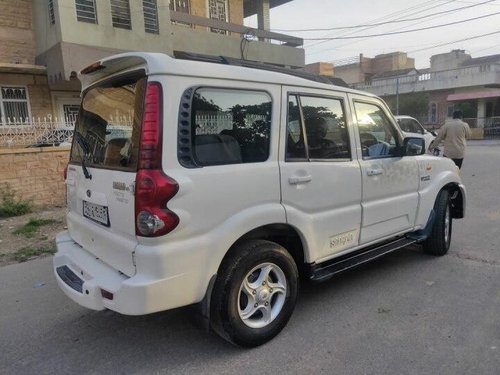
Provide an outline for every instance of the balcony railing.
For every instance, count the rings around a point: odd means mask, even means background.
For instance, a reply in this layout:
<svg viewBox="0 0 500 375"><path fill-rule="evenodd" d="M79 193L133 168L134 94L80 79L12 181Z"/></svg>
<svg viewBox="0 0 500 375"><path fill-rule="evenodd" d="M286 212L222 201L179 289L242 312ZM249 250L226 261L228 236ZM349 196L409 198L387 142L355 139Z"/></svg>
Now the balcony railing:
<svg viewBox="0 0 500 375"><path fill-rule="evenodd" d="M240 34L240 36L250 35L253 37L268 41L276 41L283 45L294 47L299 47L303 46L303 40L304 39L288 35L268 31L249 27L237 24L225 22L220 20L191 15L187 13L171 11L170 13L171 17L171 21L180 23L182 24L203 26L214 30L221 31L219 30Z"/></svg>

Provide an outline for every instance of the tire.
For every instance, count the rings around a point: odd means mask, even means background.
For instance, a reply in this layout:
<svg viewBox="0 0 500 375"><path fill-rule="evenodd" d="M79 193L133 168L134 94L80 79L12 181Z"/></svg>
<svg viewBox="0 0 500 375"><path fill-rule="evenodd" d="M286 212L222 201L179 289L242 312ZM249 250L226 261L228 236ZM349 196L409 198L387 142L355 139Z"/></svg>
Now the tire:
<svg viewBox="0 0 500 375"><path fill-rule="evenodd" d="M432 255L441 256L445 255L448 251L451 243L452 227L451 207L450 202L449 192L443 189L439 194L434 205L435 219L432 228L431 234L423 244L424 248L424 251Z"/></svg>
<svg viewBox="0 0 500 375"><path fill-rule="evenodd" d="M253 347L261 345L272 339L284 328L292 314L295 306L298 287L298 272L296 264L290 254L281 246L273 242L260 240L254 240L242 244L233 249L229 255L222 262L214 287L210 304L210 321L212 329L223 338L234 344L245 347Z"/></svg>

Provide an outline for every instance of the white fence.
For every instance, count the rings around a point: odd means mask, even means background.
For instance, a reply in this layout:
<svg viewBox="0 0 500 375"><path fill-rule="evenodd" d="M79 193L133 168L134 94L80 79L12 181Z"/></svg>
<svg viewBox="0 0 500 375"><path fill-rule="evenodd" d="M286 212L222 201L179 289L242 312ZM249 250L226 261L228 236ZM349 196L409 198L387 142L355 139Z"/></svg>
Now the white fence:
<svg viewBox="0 0 500 375"><path fill-rule="evenodd" d="M73 123L64 121L54 118L45 117L43 118L20 119L4 118L0 118L0 147L26 147L31 146L35 147L44 146L57 146L70 144L73 132Z"/></svg>

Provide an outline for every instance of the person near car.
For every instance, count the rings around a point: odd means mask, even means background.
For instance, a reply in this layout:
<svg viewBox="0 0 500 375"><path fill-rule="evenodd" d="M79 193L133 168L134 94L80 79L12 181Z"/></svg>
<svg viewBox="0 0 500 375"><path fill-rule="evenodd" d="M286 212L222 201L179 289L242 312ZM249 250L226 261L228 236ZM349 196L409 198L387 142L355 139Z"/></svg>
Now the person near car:
<svg viewBox="0 0 500 375"><path fill-rule="evenodd" d="M466 122L462 121L463 116L462 111L458 110L453 112L453 118L445 122L445 124L440 128L437 136L428 149L431 151L439 146L442 141L444 145L444 151L443 155L446 157L451 158L458 167L460 169L462 165L466 146L466 139L471 137L471 131L469 126Z"/></svg>

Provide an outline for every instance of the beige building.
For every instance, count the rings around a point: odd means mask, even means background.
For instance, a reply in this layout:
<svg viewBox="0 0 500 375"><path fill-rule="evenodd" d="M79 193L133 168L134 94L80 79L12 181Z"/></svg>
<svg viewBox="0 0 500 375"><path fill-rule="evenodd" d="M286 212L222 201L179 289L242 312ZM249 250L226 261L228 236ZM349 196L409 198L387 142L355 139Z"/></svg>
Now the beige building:
<svg viewBox="0 0 500 375"><path fill-rule="evenodd" d="M269 10L292 0L15 0L0 0L0 135L6 133L6 129L19 129L19 124L43 122L53 127L71 126L76 115L79 102L80 83L76 73L90 63L105 56L126 51L140 51L163 52L173 55L179 52L188 52L232 57L291 67L303 67L305 58L302 39L271 32ZM244 18L257 14L258 28L254 29L244 26Z"/></svg>

